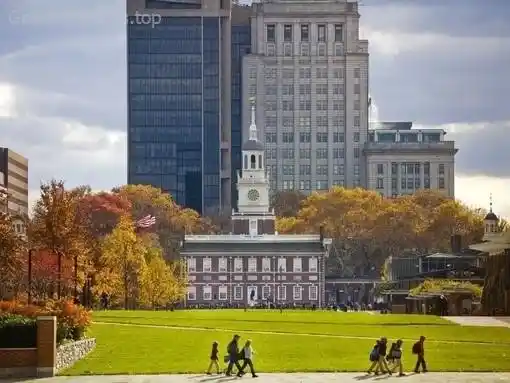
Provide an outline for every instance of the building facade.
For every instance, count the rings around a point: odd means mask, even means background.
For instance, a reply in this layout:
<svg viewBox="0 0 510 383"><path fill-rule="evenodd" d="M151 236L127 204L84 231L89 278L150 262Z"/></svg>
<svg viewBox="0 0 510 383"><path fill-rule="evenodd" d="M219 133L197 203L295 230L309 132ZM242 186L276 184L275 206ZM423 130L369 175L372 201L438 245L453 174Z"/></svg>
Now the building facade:
<svg viewBox="0 0 510 383"><path fill-rule="evenodd" d="M28 192L28 159L8 148L0 148L0 187L4 193L6 204L6 212L14 216L18 216L23 217L28 216L29 211Z"/></svg>
<svg viewBox="0 0 510 383"><path fill-rule="evenodd" d="M186 235L180 252L187 267L188 284L187 305L191 306L226 305L252 306L262 304L290 304L310 306L323 306L325 298L325 255L329 241L318 235L278 235L275 231L275 216L269 205L269 185L270 181L265 169L264 144L259 140L255 123L255 109L254 104L251 109L251 122L249 130L249 139L242 145L242 169L237 178L238 210L232 213L232 235Z"/></svg>
<svg viewBox="0 0 510 383"><path fill-rule="evenodd" d="M219 214L223 209L230 210L231 200L231 41L230 0L127 0L128 104L128 184L148 184L158 187L171 194L179 204L192 208L202 214Z"/></svg>
<svg viewBox="0 0 510 383"><path fill-rule="evenodd" d="M250 24L251 10L251 6L245 5L237 5L233 4L231 15L232 32L231 39L231 57L232 59L231 70L232 75L231 80L231 126L232 130L231 135L231 160L232 180L236 179L238 170L242 168L241 149L243 140L242 101L242 67L243 57L251 52L251 28ZM232 182L231 194L232 204L232 208L237 208L237 203L238 197L236 184Z"/></svg>
<svg viewBox="0 0 510 383"><path fill-rule="evenodd" d="M440 129L412 129L412 122L387 123L380 124L369 131L368 140L365 144L363 149L367 164L367 188L377 191L387 197L394 197L405 194L411 194L421 189L431 189L438 190L450 197L454 197L455 155L458 150L455 146L455 142L443 140L447 132Z"/></svg>
<svg viewBox="0 0 510 383"><path fill-rule="evenodd" d="M362 149L368 135L368 41L359 39L359 15L357 2L325 0L319 2L295 0L262 0L252 4L253 10L251 21L251 54L244 56L242 70L243 100L257 94L257 121L263 121L264 130L262 138L265 144L267 166L270 176L272 190L300 189L304 194L314 190L325 190L334 185L350 187L363 186L366 179ZM243 105L243 126L247 127L250 116L250 105Z"/></svg>

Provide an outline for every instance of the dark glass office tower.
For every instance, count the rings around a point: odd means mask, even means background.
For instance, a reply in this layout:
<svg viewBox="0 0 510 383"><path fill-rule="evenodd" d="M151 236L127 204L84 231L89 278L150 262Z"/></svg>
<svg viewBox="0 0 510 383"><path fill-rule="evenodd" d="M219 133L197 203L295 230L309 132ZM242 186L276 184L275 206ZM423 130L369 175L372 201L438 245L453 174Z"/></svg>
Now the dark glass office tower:
<svg viewBox="0 0 510 383"><path fill-rule="evenodd" d="M241 155L242 137L242 103L250 100L242 100L242 62L243 56L250 53L251 47L251 28L250 24L251 6L234 5L232 8L232 33L231 39L232 45L231 51L232 63L231 84L232 88L231 109L231 124L232 128L231 139L231 151L232 179L236 181L236 172L241 169L242 165ZM233 208L237 208L237 195L236 182L233 182L231 191Z"/></svg>
<svg viewBox="0 0 510 383"><path fill-rule="evenodd" d="M230 1L222 0L127 0L128 94L128 184L148 184L158 187L171 194L179 204L195 209L202 214L213 215L231 207L230 124L230 80L231 74Z"/></svg>

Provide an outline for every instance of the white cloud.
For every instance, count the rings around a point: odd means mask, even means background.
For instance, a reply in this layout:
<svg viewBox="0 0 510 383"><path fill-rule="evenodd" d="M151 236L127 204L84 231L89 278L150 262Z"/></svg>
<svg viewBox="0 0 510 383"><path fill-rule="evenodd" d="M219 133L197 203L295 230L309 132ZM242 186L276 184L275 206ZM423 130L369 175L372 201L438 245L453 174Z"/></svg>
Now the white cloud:
<svg viewBox="0 0 510 383"><path fill-rule="evenodd" d="M5 117L14 117L16 113L16 107L15 98L14 87L9 84L0 83L0 118Z"/></svg>
<svg viewBox="0 0 510 383"><path fill-rule="evenodd" d="M510 220L510 200L507 198L510 190L510 178L499 178L483 176L470 176L457 173L455 180L455 186L456 198L470 206L475 207L481 207L485 209L489 209L489 199L491 192L493 197L493 209L496 214Z"/></svg>

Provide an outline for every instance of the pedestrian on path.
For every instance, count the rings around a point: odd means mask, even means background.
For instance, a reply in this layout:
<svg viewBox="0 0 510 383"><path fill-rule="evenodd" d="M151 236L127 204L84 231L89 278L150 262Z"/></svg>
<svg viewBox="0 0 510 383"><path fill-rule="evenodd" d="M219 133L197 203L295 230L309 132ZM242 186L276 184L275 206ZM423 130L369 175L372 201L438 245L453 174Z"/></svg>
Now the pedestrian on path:
<svg viewBox="0 0 510 383"><path fill-rule="evenodd" d="M252 347L252 342L251 340L247 340L241 352L244 359L243 365L242 366L237 375L238 377L242 377L244 374L244 370L248 365L253 378L259 377L257 376L255 372L253 363L252 359L255 352Z"/></svg>
<svg viewBox="0 0 510 383"><path fill-rule="evenodd" d="M213 341L212 348L210 356L210 363L206 374L211 375L212 368L215 367L218 375L220 372L218 357L219 350L218 349L219 344L217 341Z"/></svg>
<svg viewBox="0 0 510 383"><path fill-rule="evenodd" d="M426 338L423 336L421 336L418 342L416 342L413 346L412 350L413 354L417 355L417 360L416 365L414 371L415 373L419 373L420 367L421 365L422 370L425 374L428 370L427 369L427 365L424 356L425 352L424 347L424 342Z"/></svg>
<svg viewBox="0 0 510 383"><path fill-rule="evenodd" d="M375 367L375 374L378 375L379 371L379 352L380 340L377 340L369 356L369 361L372 362L372 363L367 372L369 374L371 374Z"/></svg>
<svg viewBox="0 0 510 383"><path fill-rule="evenodd" d="M240 371L242 370L240 365L239 362L239 351L238 342L240 338L240 336L235 334L232 340L228 345L227 347L228 359L228 365L226 373L226 376L231 376L232 374L232 370L234 366L235 365L239 372Z"/></svg>
<svg viewBox="0 0 510 383"><path fill-rule="evenodd" d="M402 348L403 342L400 338L395 344L396 345L392 348L391 355L391 356L393 360L393 366L391 372L395 372L398 367L399 372L399 376L405 376L404 372L403 371L402 356L403 352Z"/></svg>

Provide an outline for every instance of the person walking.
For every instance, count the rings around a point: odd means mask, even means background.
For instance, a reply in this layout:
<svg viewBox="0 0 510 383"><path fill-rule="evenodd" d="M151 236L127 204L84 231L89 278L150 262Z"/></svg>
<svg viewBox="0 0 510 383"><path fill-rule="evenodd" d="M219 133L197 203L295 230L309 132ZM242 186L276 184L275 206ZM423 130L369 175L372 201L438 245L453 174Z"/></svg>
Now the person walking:
<svg viewBox="0 0 510 383"><path fill-rule="evenodd" d="M242 370L240 365L239 362L239 351L238 342L240 338L240 336L235 334L232 340L228 345L227 347L228 361L228 365L226 373L227 377L232 375L232 370L234 366L235 365L239 372L240 371Z"/></svg>
<svg viewBox="0 0 510 383"><path fill-rule="evenodd" d="M394 372L398 368L399 372L399 376L405 376L404 372L403 371L402 356L403 352L402 348L403 342L400 338L395 344L396 345L392 347L391 356L393 360L393 366L391 371Z"/></svg>
<svg viewBox="0 0 510 383"><path fill-rule="evenodd" d="M242 377L244 374L244 370L248 365L251 373L253 378L257 378L258 376L255 372L253 363L252 359L255 352L254 351L252 347L252 342L251 340L247 340L244 347L243 348L241 353L244 357L244 361L242 366L237 375L238 377Z"/></svg>
<svg viewBox="0 0 510 383"><path fill-rule="evenodd" d="M378 349L379 354L378 359L378 367L382 373L388 373L390 376L392 373L389 368L386 360L387 348L387 338L382 336Z"/></svg>
<svg viewBox="0 0 510 383"><path fill-rule="evenodd" d="M215 341L214 341L212 345L212 348L210 356L210 362L209 366L207 370L207 375L211 375L212 368L215 367L218 375L220 372L218 357L219 350L218 349L219 343Z"/></svg>
<svg viewBox="0 0 510 383"><path fill-rule="evenodd" d="M372 350L369 355L369 361L372 362L372 363L367 372L367 374L371 374L375 367L375 374L378 375L379 371L379 350L380 340L377 340Z"/></svg>
<svg viewBox="0 0 510 383"><path fill-rule="evenodd" d="M425 374L428 370L427 369L427 365L424 356L425 352L424 347L424 342L426 338L423 336L421 336L418 342L416 342L413 346L412 350L413 354L417 355L417 360L414 371L415 373L419 373L420 367L421 365L422 370Z"/></svg>

